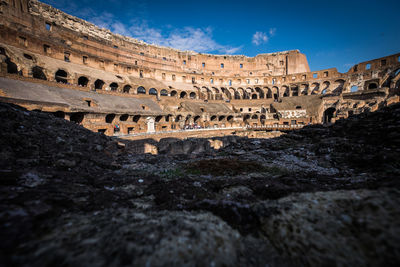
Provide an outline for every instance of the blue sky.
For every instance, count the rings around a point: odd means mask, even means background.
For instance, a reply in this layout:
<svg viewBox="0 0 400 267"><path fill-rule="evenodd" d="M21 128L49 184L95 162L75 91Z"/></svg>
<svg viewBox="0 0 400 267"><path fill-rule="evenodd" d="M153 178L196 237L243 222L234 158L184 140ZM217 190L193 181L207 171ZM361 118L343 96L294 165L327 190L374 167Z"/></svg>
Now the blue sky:
<svg viewBox="0 0 400 267"><path fill-rule="evenodd" d="M214 0L193 1L137 0L120 1L114 0L103 1L97 0L41 0L68 13L89 21L99 26L107 28L114 32L140 39L151 43L204 53L223 54L234 54L252 56L259 54L296 49L307 55L311 71L335 67L341 72L347 72L350 67L356 63L400 52L400 20L399 16L400 0L328 1L312 1L308 0L298 1L283 0L279 1L255 0L238 1Z"/></svg>

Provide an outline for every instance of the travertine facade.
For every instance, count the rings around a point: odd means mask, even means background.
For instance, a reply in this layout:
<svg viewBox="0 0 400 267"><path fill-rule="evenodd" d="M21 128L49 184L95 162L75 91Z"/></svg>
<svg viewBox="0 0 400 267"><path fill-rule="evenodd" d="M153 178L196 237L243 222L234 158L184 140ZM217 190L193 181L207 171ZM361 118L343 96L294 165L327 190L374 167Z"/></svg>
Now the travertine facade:
<svg viewBox="0 0 400 267"><path fill-rule="evenodd" d="M260 55L255 57L201 54L191 51L184 51L147 44L142 41L115 34L35 0L2 0L0 4L0 74L0 97L5 101L16 103L28 108L51 112L82 124L89 129L110 134L131 134L145 132L178 130L190 127L214 128L243 127L296 128L306 124L329 122L363 111L375 110L385 104L397 101L400 82L400 53L354 65L347 73L340 73L334 68L311 72L305 55L296 50Z"/></svg>

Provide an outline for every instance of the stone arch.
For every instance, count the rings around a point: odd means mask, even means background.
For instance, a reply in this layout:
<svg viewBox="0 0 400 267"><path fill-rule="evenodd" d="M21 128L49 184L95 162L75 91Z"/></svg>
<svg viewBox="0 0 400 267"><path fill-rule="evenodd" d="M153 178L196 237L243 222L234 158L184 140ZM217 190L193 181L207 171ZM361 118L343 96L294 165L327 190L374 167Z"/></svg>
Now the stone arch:
<svg viewBox="0 0 400 267"><path fill-rule="evenodd" d="M178 114L175 118L175 122L180 122L182 120L183 116L179 114L179 116Z"/></svg>
<svg viewBox="0 0 400 267"><path fill-rule="evenodd" d="M112 123L114 120L116 116L115 114L107 114L105 118L105 122L108 123Z"/></svg>
<svg viewBox="0 0 400 267"><path fill-rule="evenodd" d="M251 99L258 99L258 96L255 92L253 95L252 93Z"/></svg>
<svg viewBox="0 0 400 267"><path fill-rule="evenodd" d="M300 87L300 95L308 95L309 91L308 93L309 89L309 85L307 84L301 84Z"/></svg>
<svg viewBox="0 0 400 267"><path fill-rule="evenodd" d="M155 121L157 123L158 123L162 120L163 116L159 115L160 116L156 116Z"/></svg>
<svg viewBox="0 0 400 267"><path fill-rule="evenodd" d="M217 116L216 115L213 115L210 117L210 121L216 121L217 120Z"/></svg>
<svg viewBox="0 0 400 267"><path fill-rule="evenodd" d="M264 91L259 87L256 87L255 90L258 94L260 99L264 99L265 97Z"/></svg>
<svg viewBox="0 0 400 267"><path fill-rule="evenodd" d="M56 82L67 84L68 83L67 76L68 78L68 74L65 70L61 69L58 69L56 73L55 74L55 78Z"/></svg>
<svg viewBox="0 0 400 267"><path fill-rule="evenodd" d="M70 116L70 121L74 122L78 124L81 124L83 122L84 118L84 113L80 112L75 112L77 113L72 113Z"/></svg>
<svg viewBox="0 0 400 267"><path fill-rule="evenodd" d="M170 96L172 97L176 97L177 95L177 91L173 90L170 92Z"/></svg>
<svg viewBox="0 0 400 267"><path fill-rule="evenodd" d="M326 94L330 93L330 88L329 90L330 84L330 82L329 81L325 81L322 83L322 87L321 94L325 95Z"/></svg>
<svg viewBox="0 0 400 267"><path fill-rule="evenodd" d="M32 69L32 74L33 78L44 80L47 80L47 78L44 72L42 67L36 66L35 65Z"/></svg>
<svg viewBox="0 0 400 267"><path fill-rule="evenodd" d="M230 114L227 118L228 123L229 122L233 122L233 116L231 115Z"/></svg>
<svg viewBox="0 0 400 267"><path fill-rule="evenodd" d="M187 93L184 91L183 90L180 94L180 99L183 99L187 97Z"/></svg>
<svg viewBox="0 0 400 267"><path fill-rule="evenodd" d="M185 124L190 124L190 121L192 117L190 114L186 116L185 120Z"/></svg>
<svg viewBox="0 0 400 267"><path fill-rule="evenodd" d="M290 90L288 86L283 86L282 85L281 90L283 94L282 96L285 97L289 97L290 95Z"/></svg>
<svg viewBox="0 0 400 267"><path fill-rule="evenodd" d="M289 95L294 96L299 96L299 89L298 85L291 85L290 88L291 94Z"/></svg>
<svg viewBox="0 0 400 267"><path fill-rule="evenodd" d="M241 95L238 89L236 90L234 90L234 99L241 99Z"/></svg>
<svg viewBox="0 0 400 267"><path fill-rule="evenodd" d="M5 61L7 65L7 73L12 74L19 74L18 67L16 63L12 62L10 58L8 56Z"/></svg>
<svg viewBox="0 0 400 267"><path fill-rule="evenodd" d="M335 87L332 91L332 93L336 95L340 95L343 91L345 82L345 80L341 79L339 79L335 81L333 86Z"/></svg>
<svg viewBox="0 0 400 267"><path fill-rule="evenodd" d="M168 91L166 89L162 89L160 92L160 96L168 96Z"/></svg>
<svg viewBox="0 0 400 267"><path fill-rule="evenodd" d="M137 89L137 94L146 94L146 90L143 86L139 86Z"/></svg>
<svg viewBox="0 0 400 267"><path fill-rule="evenodd" d="M120 114L119 120L122 121L127 121L129 117L129 115L127 114L122 114L121 116Z"/></svg>
<svg viewBox="0 0 400 267"><path fill-rule="evenodd" d="M320 90L320 84L318 83L312 83L310 88L311 92L312 95L319 94Z"/></svg>
<svg viewBox="0 0 400 267"><path fill-rule="evenodd" d="M224 114L223 116L222 114L220 117L219 115L218 121L223 121L225 118Z"/></svg>
<svg viewBox="0 0 400 267"><path fill-rule="evenodd" d="M123 88L123 93L130 93L130 91L132 87L133 86L127 85L126 84Z"/></svg>
<svg viewBox="0 0 400 267"><path fill-rule="evenodd" d="M194 119L194 123L198 123L201 117L199 116L195 116Z"/></svg>
<svg viewBox="0 0 400 267"><path fill-rule="evenodd" d="M141 117L141 115L134 115L132 118L132 122L138 123L140 121Z"/></svg>
<svg viewBox="0 0 400 267"><path fill-rule="evenodd" d="M118 83L114 82L110 84L109 87L111 91L117 91L118 87Z"/></svg>
<svg viewBox="0 0 400 267"><path fill-rule="evenodd" d="M332 119L336 110L334 107L329 107L331 108L326 109L323 114L323 121L324 123L328 123L332 122Z"/></svg>
<svg viewBox="0 0 400 267"><path fill-rule="evenodd" d="M268 87L264 87L264 91L266 92L265 97L265 98L269 99L273 97L273 95L272 90Z"/></svg>
<svg viewBox="0 0 400 267"><path fill-rule="evenodd" d="M273 86L275 87L272 87L272 92L274 100L278 100L278 99L280 96L280 91L278 87L277 86Z"/></svg>
<svg viewBox="0 0 400 267"><path fill-rule="evenodd" d="M87 87L88 83L89 83L89 79L88 78L84 76L80 76L78 79L78 85L83 87Z"/></svg>
<svg viewBox="0 0 400 267"><path fill-rule="evenodd" d="M258 120L258 115L257 114L253 114L251 117L251 119L252 119L255 120L253 119Z"/></svg>
<svg viewBox="0 0 400 267"><path fill-rule="evenodd" d="M196 99L196 93L195 92L191 92L189 95L190 99Z"/></svg>
<svg viewBox="0 0 400 267"><path fill-rule="evenodd" d="M228 99L232 99L232 96L230 92L227 88L221 87L222 94L223 93L226 97Z"/></svg>
<svg viewBox="0 0 400 267"><path fill-rule="evenodd" d="M94 84L95 85L95 89L98 90L102 90L102 89L104 85L105 84L103 80L97 79Z"/></svg>
<svg viewBox="0 0 400 267"><path fill-rule="evenodd" d="M149 91L149 95L157 95L158 92L157 91L155 88L150 88Z"/></svg>
<svg viewBox="0 0 400 267"><path fill-rule="evenodd" d="M377 89L378 88L378 84L375 82L371 82L370 84L369 82L368 89Z"/></svg>

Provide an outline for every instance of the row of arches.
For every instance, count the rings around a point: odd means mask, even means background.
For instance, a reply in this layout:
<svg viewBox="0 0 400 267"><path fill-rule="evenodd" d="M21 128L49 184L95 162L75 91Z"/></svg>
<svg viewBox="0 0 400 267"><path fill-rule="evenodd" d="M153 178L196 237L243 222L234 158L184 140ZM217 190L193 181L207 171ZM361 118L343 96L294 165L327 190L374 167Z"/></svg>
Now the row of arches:
<svg viewBox="0 0 400 267"><path fill-rule="evenodd" d="M120 86L116 81L109 84L107 89L114 92L119 92L129 94L145 94L157 96L169 96L179 98L220 100L243 99L277 99L281 97L285 97L305 95L316 95L321 94L338 95L344 92L349 92L359 90L354 87L350 88L344 88L349 87L344 79L338 79L329 81L309 83L293 84L269 87L240 87L236 88L230 87L213 87L209 88L205 86L201 87L194 87L198 92L188 91L184 91L161 89L160 91L155 88L146 89L145 87L141 86L134 88L130 85L126 85ZM68 84L70 79L68 78L69 74L64 69L58 69L54 75L54 81L61 83ZM48 80L43 68L35 65L31 70L31 74L33 78L44 80ZM15 74L20 74L17 65L6 58L7 66L7 72ZM77 86L88 87L90 82L89 78L85 76L81 76L76 80ZM103 80L97 79L93 84L94 90L104 90L106 84ZM379 79L375 82L366 82L364 89L374 89L379 87ZM398 76L399 68L390 77L392 80ZM396 86L399 82L399 79L395 79Z"/></svg>
<svg viewBox="0 0 400 267"><path fill-rule="evenodd" d="M211 99L215 100L232 99L265 99L272 98L277 99L281 97L285 97L305 95L330 94L338 95L344 91L345 80L339 79L332 82L330 81L326 81L322 83L317 83L317 82L310 84L307 83L277 86L273 86L272 88L266 87L250 87L244 88L240 87L236 88L231 87L227 88L223 87L219 88L213 87L210 88L206 87L197 88L202 99Z"/></svg>
<svg viewBox="0 0 400 267"><path fill-rule="evenodd" d="M232 115L212 115L208 117L204 117L199 115L193 115L189 114L187 115L181 114L175 115L169 114L167 115L161 115L155 117L155 122L173 122L178 123L183 122L187 123L188 122L200 123L202 118L206 118L206 120L214 122L218 121L220 122L224 121L233 122L235 117ZM106 114L104 121L107 123L113 123L117 120L121 122L131 122L138 123L139 121L148 116L137 115L121 114L123 115L110 114ZM80 114L81 115L84 113Z"/></svg>

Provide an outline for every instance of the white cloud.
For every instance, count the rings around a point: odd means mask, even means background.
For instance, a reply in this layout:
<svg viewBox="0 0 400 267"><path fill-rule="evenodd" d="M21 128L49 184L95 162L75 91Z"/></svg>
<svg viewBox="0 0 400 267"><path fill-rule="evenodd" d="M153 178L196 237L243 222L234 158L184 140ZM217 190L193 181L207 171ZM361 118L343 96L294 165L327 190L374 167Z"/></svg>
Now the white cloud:
<svg viewBox="0 0 400 267"><path fill-rule="evenodd" d="M266 33L262 32L258 32L258 31L253 35L252 42L252 43L258 46L259 45L263 43L266 43L268 40L269 39Z"/></svg>
<svg viewBox="0 0 400 267"><path fill-rule="evenodd" d="M276 28L270 28L268 34L269 32L269 35L265 32L258 31L254 33L252 39L252 43L256 45L257 46L261 44L266 43L270 40L270 38L274 36L276 32Z"/></svg>
<svg viewBox="0 0 400 267"><path fill-rule="evenodd" d="M98 16L88 19L93 23L101 27L110 29L112 32L142 40L148 43L171 47L182 50L191 50L202 53L207 52L216 52L226 54L233 54L242 49L242 46L236 47L220 44L213 39L213 31L211 27L203 28L185 27L180 29L176 29L167 24L164 28L165 30L150 27L146 21L131 21L132 27L118 21L112 14L105 12L100 16Z"/></svg>

